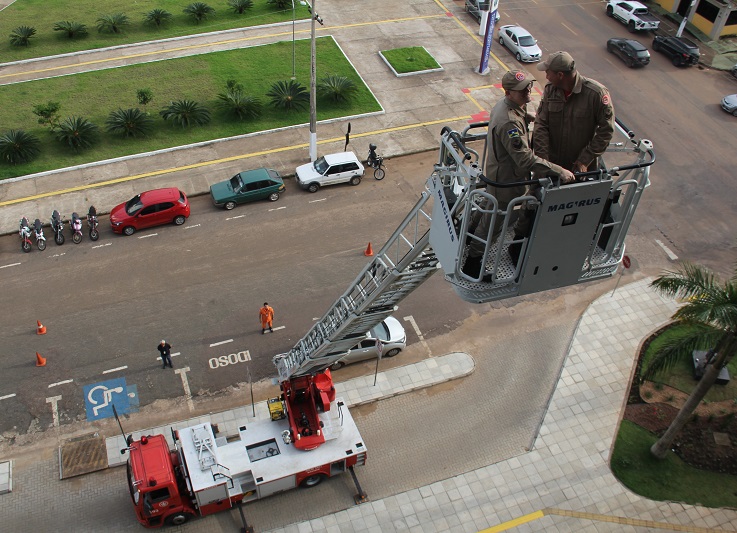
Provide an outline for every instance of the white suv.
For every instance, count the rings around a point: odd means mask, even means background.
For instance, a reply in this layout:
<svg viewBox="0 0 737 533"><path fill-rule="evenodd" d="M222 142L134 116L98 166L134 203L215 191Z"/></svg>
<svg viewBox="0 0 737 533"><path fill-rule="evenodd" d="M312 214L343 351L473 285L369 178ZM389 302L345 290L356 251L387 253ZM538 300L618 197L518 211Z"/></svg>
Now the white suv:
<svg viewBox="0 0 737 533"><path fill-rule="evenodd" d="M317 192L322 186L348 182L352 185L359 185L365 170L364 167L353 152L344 152L322 156L312 163L299 166L296 170L296 178L300 187L312 193Z"/></svg>

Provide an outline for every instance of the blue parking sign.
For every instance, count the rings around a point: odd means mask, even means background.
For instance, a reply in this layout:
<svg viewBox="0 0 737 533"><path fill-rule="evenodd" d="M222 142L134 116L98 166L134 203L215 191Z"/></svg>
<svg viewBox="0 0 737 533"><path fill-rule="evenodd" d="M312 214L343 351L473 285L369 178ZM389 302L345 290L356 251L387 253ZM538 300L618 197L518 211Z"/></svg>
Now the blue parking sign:
<svg viewBox="0 0 737 533"><path fill-rule="evenodd" d="M113 407L113 403L119 415L137 411L138 403L137 390L136 386L128 387L125 378L118 378L110 380L87 385L83 387L86 410L86 416L89 421L112 417L114 416Z"/></svg>

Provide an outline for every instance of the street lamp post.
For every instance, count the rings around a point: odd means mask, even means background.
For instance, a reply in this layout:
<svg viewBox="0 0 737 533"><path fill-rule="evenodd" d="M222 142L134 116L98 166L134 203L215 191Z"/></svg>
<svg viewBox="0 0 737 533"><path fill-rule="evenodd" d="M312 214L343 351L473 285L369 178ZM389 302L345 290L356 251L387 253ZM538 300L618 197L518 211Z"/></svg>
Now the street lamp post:
<svg viewBox="0 0 737 533"><path fill-rule="evenodd" d="M293 51L292 78L290 79L295 80L296 78L296 71L295 48L295 21L296 15L295 8L295 4L294 0L292 0L293 19L292 24L292 35Z"/></svg>
<svg viewBox="0 0 737 533"><path fill-rule="evenodd" d="M312 0L311 11L311 67L310 90L310 134L309 151L310 159L313 163L317 158L317 147L316 118L316 40L315 36L316 28L316 20L318 17L316 9L316 0Z"/></svg>

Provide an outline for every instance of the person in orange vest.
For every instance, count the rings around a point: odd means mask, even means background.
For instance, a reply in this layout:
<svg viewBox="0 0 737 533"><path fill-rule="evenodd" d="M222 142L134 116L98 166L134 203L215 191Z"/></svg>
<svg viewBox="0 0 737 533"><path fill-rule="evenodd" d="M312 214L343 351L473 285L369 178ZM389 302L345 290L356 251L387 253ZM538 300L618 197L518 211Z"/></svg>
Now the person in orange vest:
<svg viewBox="0 0 737 533"><path fill-rule="evenodd" d="M259 318L261 323L262 329L262 334L265 334L266 327L268 327L269 331L273 332L272 324L273 325L274 312L273 308L268 305L265 301L263 305L259 312Z"/></svg>

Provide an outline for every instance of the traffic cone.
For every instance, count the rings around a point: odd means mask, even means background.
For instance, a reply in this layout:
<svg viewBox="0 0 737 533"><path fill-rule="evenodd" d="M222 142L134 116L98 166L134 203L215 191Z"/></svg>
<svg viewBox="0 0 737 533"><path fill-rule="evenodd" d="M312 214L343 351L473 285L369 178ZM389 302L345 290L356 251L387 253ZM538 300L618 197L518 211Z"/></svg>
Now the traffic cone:
<svg viewBox="0 0 737 533"><path fill-rule="evenodd" d="M364 253L365 256L372 256L374 255L371 243L369 242L367 247Z"/></svg>
<svg viewBox="0 0 737 533"><path fill-rule="evenodd" d="M37 367L41 367L46 366L46 359L41 356L40 353L36 352L36 365Z"/></svg>
<svg viewBox="0 0 737 533"><path fill-rule="evenodd" d="M42 325L40 321L37 320L37 333L38 335L42 335L46 334L46 327Z"/></svg>

